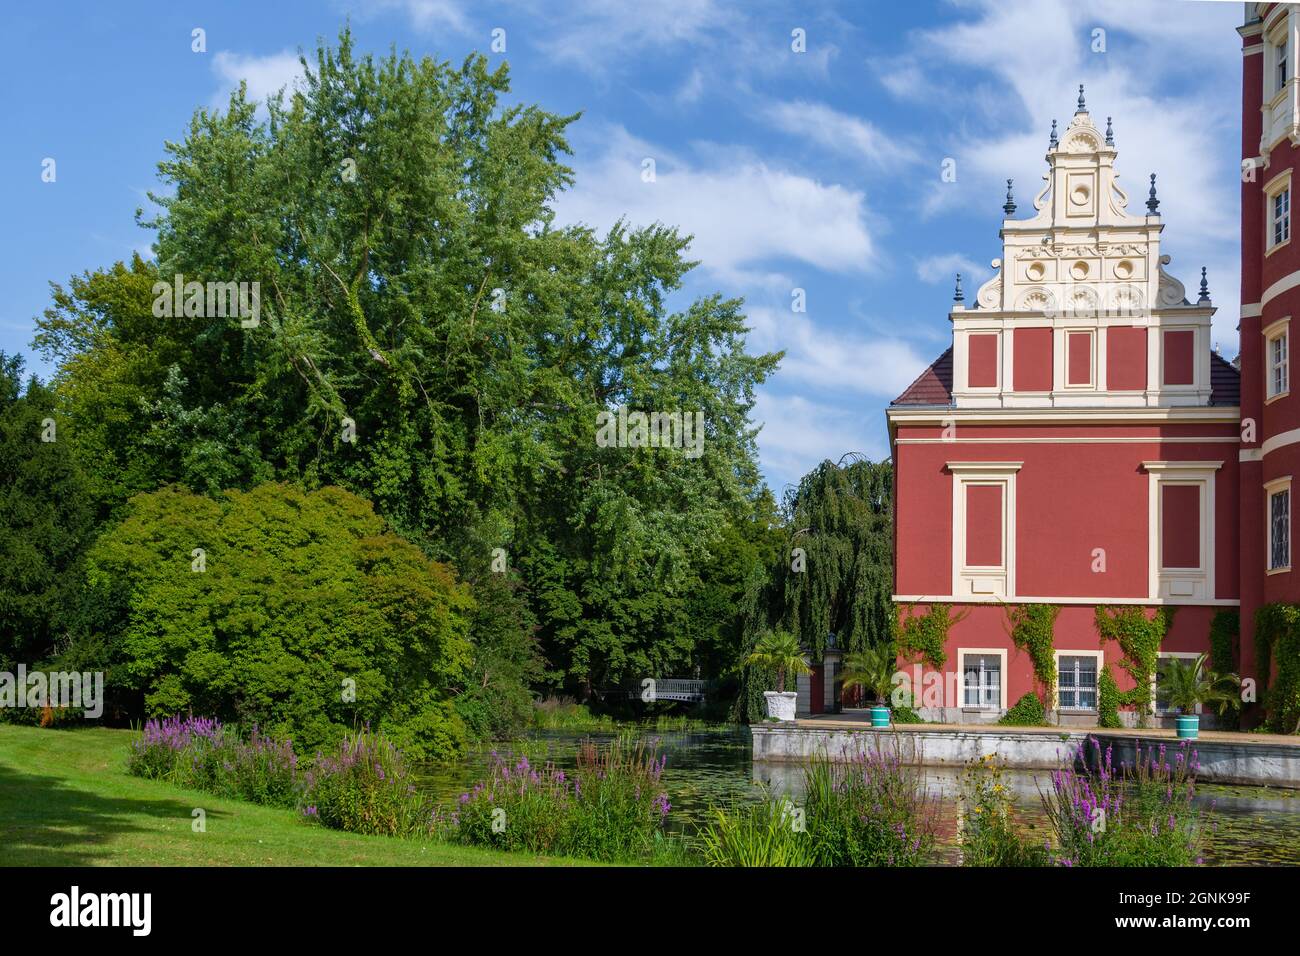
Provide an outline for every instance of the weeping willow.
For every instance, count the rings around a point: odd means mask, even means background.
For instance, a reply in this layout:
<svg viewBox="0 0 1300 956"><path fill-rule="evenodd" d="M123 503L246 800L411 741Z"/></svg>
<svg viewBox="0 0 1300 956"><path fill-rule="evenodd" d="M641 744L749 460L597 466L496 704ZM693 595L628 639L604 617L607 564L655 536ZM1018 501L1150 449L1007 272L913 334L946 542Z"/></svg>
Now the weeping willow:
<svg viewBox="0 0 1300 956"><path fill-rule="evenodd" d="M826 459L784 496L783 510L787 534L785 546L769 573L748 591L743 611L745 644L752 649L759 635L770 628L792 631L817 662L824 654L829 634L835 634L838 648L854 652L890 642L895 611L891 602L893 474L891 461L875 463L853 454L836 463ZM751 669L746 677L738 708L742 717L754 718L761 714L765 675Z"/></svg>

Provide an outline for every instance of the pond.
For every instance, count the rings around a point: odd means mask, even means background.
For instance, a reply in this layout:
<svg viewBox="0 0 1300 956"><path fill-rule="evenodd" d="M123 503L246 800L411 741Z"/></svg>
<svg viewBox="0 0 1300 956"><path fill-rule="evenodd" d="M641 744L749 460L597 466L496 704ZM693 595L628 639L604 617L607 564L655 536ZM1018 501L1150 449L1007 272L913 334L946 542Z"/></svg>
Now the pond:
<svg viewBox="0 0 1300 956"><path fill-rule="evenodd" d="M668 828L690 837L712 806L759 799L766 785L798 802L802 788L801 769L795 764L754 763L747 728L683 732L645 732L642 739L657 742L667 758L663 780L672 806ZM1259 787L1227 786L1199 783L1197 803L1213 810L1214 826L1207 839L1206 863L1225 866L1300 865L1300 791ZM925 784L940 805L939 841L942 862L957 863L959 769L924 768ZM501 752L527 753L531 760L549 759L566 770L574 765L577 747L583 740L608 741L614 734L540 730L519 743L496 745ZM452 766L425 768L420 781L440 799L450 803L486 774L492 748L482 748ZM1039 797L1039 787L1051 787L1046 771L1004 771L1004 781L1015 794L1019 820L1025 831L1046 840L1046 824Z"/></svg>

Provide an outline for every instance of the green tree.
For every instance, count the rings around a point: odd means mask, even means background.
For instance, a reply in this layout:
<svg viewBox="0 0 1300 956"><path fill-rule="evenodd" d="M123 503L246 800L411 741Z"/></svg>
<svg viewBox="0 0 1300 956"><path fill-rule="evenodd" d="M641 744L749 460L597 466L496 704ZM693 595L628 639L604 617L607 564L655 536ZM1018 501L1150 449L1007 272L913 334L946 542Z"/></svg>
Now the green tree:
<svg viewBox="0 0 1300 956"><path fill-rule="evenodd" d="M68 633L75 624L76 595L80 576L80 559L93 530L94 509L88 486L73 450L67 421L59 414L55 395L34 376L22 387L23 359L0 352L0 670L12 671L19 661L29 666L48 661L66 646Z"/></svg>
<svg viewBox="0 0 1300 956"><path fill-rule="evenodd" d="M139 415L143 426L121 446L147 463L112 490L120 498L155 481L176 481L210 494L271 480L344 487L371 500L397 531L484 588L480 569L500 547L514 576L514 671L525 677L531 640L545 656L544 681L584 688L633 676L666 674L714 657L723 622L695 623L705 578L727 593L748 573L718 566L730 551L743 566L749 545L727 539L730 528L747 526L761 493L750 413L755 388L775 369L779 355L747 355L741 302L712 294L679 306L689 239L662 225L633 229L620 222L602 236L584 226L555 228L552 201L573 182L565 134L575 118L508 103L508 70L473 55L459 66L405 55L362 56L346 31L307 60L302 90L270 98L264 119L241 87L221 111L198 111L158 167L166 190L154 196L157 266L120 266L71 285L42 323L43 346L65 361L60 386L77 415L93 418L96 396L113 392L115 416ZM177 274L187 281L260 283L258 323L210 314L158 319L143 311L145 279L170 283ZM677 447L602 447L596 440L598 414L620 410L703 415L702 455Z"/></svg>
<svg viewBox="0 0 1300 956"><path fill-rule="evenodd" d="M896 613L892 600L892 524L893 474L891 461L876 463L854 456L845 456L849 461L824 461L787 493L784 503L784 543L761 583L748 591L743 609L744 646L752 646L761 633L774 628L790 630L816 661L823 657L829 635L834 634L839 647L852 653L892 644ZM762 715L762 686L768 674L746 673L737 707L738 716L754 719Z"/></svg>
<svg viewBox="0 0 1300 956"><path fill-rule="evenodd" d="M334 486L307 493L286 484L269 483L214 499L173 486L132 498L122 522L97 540L87 558L87 597L104 616L84 657L99 655L109 690L129 716L157 716L194 711L290 734L304 751L334 744L347 728L367 722L402 742L413 755L447 756L463 746L466 730L451 701L473 668L469 629L474 607L467 588L446 568L387 530L368 502Z"/></svg>

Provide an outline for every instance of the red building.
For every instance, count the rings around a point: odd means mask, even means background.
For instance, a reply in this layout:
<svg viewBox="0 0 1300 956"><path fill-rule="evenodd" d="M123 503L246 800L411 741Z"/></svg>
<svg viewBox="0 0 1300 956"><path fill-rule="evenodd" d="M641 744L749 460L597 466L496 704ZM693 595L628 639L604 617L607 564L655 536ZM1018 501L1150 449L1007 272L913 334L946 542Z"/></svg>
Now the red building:
<svg viewBox="0 0 1300 956"><path fill-rule="evenodd" d="M895 601L905 617L948 604L952 618L940 667L906 658L902 669L922 681L911 689L923 717L959 722L992 720L1038 686L1029 654L1010 638L1009 609L1030 603L1059 606L1052 639L1056 690L1048 704L1064 723L1091 723L1097 718L1099 676L1105 666L1122 692L1134 688L1117 642L1100 640L1095 608L1177 608L1159 653L1191 657L1207 648L1214 614L1281 595L1290 577L1265 574L1263 534L1265 495L1300 463L1300 407L1286 399L1284 357L1280 397L1266 406L1259 364L1270 335L1286 337L1283 317L1300 291L1300 267L1284 265L1293 249L1265 251L1264 196L1282 195L1295 147L1284 131L1265 183L1243 185L1243 247L1264 272L1245 270L1242 332L1246 413L1261 423L1257 442L1242 445L1239 371L1211 349L1211 301L1202 272L1199 293L1188 294L1159 250L1163 226L1154 184L1143 175L1133 195L1120 183L1110 119L1100 129L1085 108L1082 88L1076 113L1048 142L1046 183L1025 216L1008 195L994 275L967 300L959 284L951 314L953 344L887 410L896 481ZM1253 96L1260 97L1260 56L1247 55L1247 141ZM1269 436L1296 436L1275 457L1267 452ZM1294 122L1297 86L1285 84L1288 122ZM1290 37L1294 13L1282 15Z"/></svg>
<svg viewBox="0 0 1300 956"><path fill-rule="evenodd" d="M1241 233L1241 313L1242 419L1240 465L1242 488L1240 499L1242 672L1255 672L1254 613L1261 605L1277 601L1300 602L1300 582L1291 571L1291 477L1300 473L1300 404L1289 390L1290 318L1300 312L1300 250L1291 240L1291 188L1300 140L1300 84L1295 75L1296 36L1300 12L1294 4L1246 3L1247 23L1238 29L1243 39Z"/></svg>

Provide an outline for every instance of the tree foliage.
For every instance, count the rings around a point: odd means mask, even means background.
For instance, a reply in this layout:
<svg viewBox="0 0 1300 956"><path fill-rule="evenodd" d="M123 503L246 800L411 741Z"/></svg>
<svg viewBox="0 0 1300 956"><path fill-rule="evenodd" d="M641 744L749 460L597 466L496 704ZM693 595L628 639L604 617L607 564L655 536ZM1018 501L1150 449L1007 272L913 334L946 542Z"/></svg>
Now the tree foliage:
<svg viewBox="0 0 1300 956"><path fill-rule="evenodd" d="M34 376L23 386L23 360L0 353L0 670L13 671L16 664L35 665L56 656L74 623L81 557L93 530L93 507L87 481L69 441L69 430L58 414L55 395Z"/></svg>
<svg viewBox="0 0 1300 956"><path fill-rule="evenodd" d="M800 481L784 498L785 540L765 578L748 592L743 624L744 644L751 648L763 632L774 629L791 631L816 661L824 654L829 635L834 634L839 647L852 652L890 644L893 640L896 614L892 599L892 541L893 463L855 460L840 465L827 460ZM772 675L750 669L738 703L739 714L753 718L761 714L763 685Z"/></svg>
<svg viewBox="0 0 1300 956"><path fill-rule="evenodd" d="M87 598L100 616L85 656L106 671L106 685L116 704L135 717L195 712L291 735L299 747L307 750L335 743L347 728L367 723L404 742L415 755L446 756L462 747L466 732L450 701L474 665L468 630L475 605L452 572L388 530L367 501L333 486L308 493L286 484L269 483L214 499L173 486L132 498L121 523L96 541L87 558Z"/></svg>
<svg viewBox="0 0 1300 956"><path fill-rule="evenodd" d="M662 224L634 229L620 222L602 236L586 226L555 227L552 201L573 182L566 134L575 118L509 102L508 70L472 55L459 66L395 53L379 58L358 54L348 31L304 63L302 88L258 108L240 87L224 110L198 112L159 165L158 213L141 221L157 231L156 265L135 261L73 279L41 320L37 346L60 363L59 394L79 429L104 513L114 513L131 494L173 481L209 495L280 480L310 488L337 485L370 500L397 531L471 580L481 605L495 604L514 632L482 621L476 696L515 680L507 710L520 708L519 685L536 680L586 687L736 658L735 629L719 608L749 586L763 550L763 500L749 415L755 390L776 366L779 355L748 355L742 303L713 294L679 306L689 238ZM597 415L619 408L704 415L703 455L691 458L684 449L598 447ZM155 283L171 284L178 275L186 281L260 283L258 324L216 314L155 319L150 309ZM487 723L482 700L463 704L471 724ZM483 571L499 547L508 569Z"/></svg>

